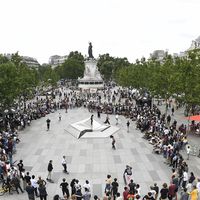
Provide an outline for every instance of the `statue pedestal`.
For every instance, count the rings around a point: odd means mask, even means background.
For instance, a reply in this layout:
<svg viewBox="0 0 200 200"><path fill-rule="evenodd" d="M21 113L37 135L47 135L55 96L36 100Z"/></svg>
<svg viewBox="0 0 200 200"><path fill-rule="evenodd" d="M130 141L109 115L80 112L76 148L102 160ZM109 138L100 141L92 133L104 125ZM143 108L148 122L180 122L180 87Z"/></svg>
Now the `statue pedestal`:
<svg viewBox="0 0 200 200"><path fill-rule="evenodd" d="M85 61L85 66L84 77L79 79L78 80L79 84L78 87L84 90L88 90L92 89L92 90L96 89L100 89L104 87L103 79L102 79L97 67L97 60L89 58L89 59Z"/></svg>

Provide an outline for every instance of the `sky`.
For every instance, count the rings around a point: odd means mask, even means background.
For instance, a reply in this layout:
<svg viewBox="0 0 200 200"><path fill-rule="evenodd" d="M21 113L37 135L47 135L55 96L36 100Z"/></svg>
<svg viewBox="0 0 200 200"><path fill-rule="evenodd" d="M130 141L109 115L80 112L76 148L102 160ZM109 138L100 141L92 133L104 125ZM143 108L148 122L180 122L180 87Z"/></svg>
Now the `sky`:
<svg viewBox="0 0 200 200"><path fill-rule="evenodd" d="M177 53L184 51L190 47L192 40L195 40L200 34L200 28L199 24L200 16L200 0L0 0L0 5L1 9L0 16L0 22L1 26L0 33L0 53L14 53L18 51L20 55L34 57L41 63L47 63L50 56L55 55L67 55L72 51L79 51L84 55L88 55L88 42L92 42L93 48L93 54L96 59L101 54L109 53L112 57L127 57L130 62L135 62L135 60L144 57L148 58L150 54L155 50L167 50L171 53Z"/></svg>

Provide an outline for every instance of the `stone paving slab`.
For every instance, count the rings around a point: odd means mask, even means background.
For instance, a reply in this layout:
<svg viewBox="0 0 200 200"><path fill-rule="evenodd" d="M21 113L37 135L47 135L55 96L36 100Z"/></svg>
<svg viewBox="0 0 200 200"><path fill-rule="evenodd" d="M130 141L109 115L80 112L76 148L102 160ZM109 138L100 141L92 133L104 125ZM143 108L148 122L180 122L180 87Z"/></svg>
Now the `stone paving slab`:
<svg viewBox="0 0 200 200"><path fill-rule="evenodd" d="M169 183L171 174L169 167L164 164L164 159L159 155L152 154L152 146L146 140L142 139L142 135L139 131L135 129L135 123L131 122L129 134L127 133L126 126L127 119L121 116L120 117L119 124L117 126L121 129L115 134L117 150L112 150L110 138L100 139L86 139L78 140L63 130L70 124L82 119L90 117L92 115L87 110L83 108L78 109L70 110L66 114L64 110L60 110L62 116L62 120L58 122L58 111L47 116L51 121L50 131L46 131L46 117L33 121L30 127L19 133L21 141L17 146L18 152L14 156L14 160L18 160L23 159L26 169L29 170L31 175L35 174L37 178L40 174L44 178L46 178L48 161L53 159L53 178L56 182L53 184L47 183L48 199L52 199L53 195L57 193L62 195L59 185L64 176L69 183L74 178L79 179L82 185L86 179L90 182L92 189L92 195L96 194L102 197L104 192L105 185L105 181L107 174L111 174L112 178L117 178L120 185L119 190L121 193L124 187L123 178L123 173L126 165L128 164L133 167L133 179L142 186L142 195L149 191L149 186L156 182L157 182L160 187L163 182ZM192 156L188 163L194 171L199 174L200 159ZM2 198L5 200L28 200L27 193L23 194L10 196L6 195ZM66 155L68 165L69 175L67 175L62 172L63 168L61 164L62 156ZM110 118L111 124L116 125L115 116L109 116ZM102 114L100 119L103 123L105 121L106 115ZM94 119L97 118L96 113L94 113Z"/></svg>

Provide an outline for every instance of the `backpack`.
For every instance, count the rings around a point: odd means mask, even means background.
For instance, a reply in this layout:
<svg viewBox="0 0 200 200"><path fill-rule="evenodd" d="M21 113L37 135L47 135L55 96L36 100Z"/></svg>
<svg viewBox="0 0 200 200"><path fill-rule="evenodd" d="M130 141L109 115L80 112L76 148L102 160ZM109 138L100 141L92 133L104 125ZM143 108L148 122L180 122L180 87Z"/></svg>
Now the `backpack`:
<svg viewBox="0 0 200 200"><path fill-rule="evenodd" d="M132 170L131 169L133 168L128 167L126 171L127 173L127 175L132 175Z"/></svg>
<svg viewBox="0 0 200 200"><path fill-rule="evenodd" d="M134 195L132 194L128 194L127 199L128 200L134 200Z"/></svg>

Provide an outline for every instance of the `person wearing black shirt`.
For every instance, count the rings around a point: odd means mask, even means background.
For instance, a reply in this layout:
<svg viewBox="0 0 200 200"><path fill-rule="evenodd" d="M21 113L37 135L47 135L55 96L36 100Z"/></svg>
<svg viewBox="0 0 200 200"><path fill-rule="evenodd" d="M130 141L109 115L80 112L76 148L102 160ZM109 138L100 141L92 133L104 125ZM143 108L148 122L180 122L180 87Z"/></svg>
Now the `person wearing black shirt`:
<svg viewBox="0 0 200 200"><path fill-rule="evenodd" d="M47 131L49 131L51 119L50 121L49 117L46 121L47 125Z"/></svg>
<svg viewBox="0 0 200 200"><path fill-rule="evenodd" d="M159 191L159 186L158 188L157 183L154 183L153 190L155 190L156 191L155 200L157 200L158 195Z"/></svg>
<svg viewBox="0 0 200 200"><path fill-rule="evenodd" d="M128 119L127 124L127 132L129 132L129 129L130 123Z"/></svg>
<svg viewBox="0 0 200 200"><path fill-rule="evenodd" d="M30 182L31 178L31 175L30 177L29 172L27 172L24 178L27 184Z"/></svg>
<svg viewBox="0 0 200 200"><path fill-rule="evenodd" d="M128 183L129 189L130 191L134 193L135 193L135 189L136 185L131 178L129 185Z"/></svg>
<svg viewBox="0 0 200 200"><path fill-rule="evenodd" d="M147 192L149 193L143 197L143 200L155 200L155 198L153 197L151 192Z"/></svg>
<svg viewBox="0 0 200 200"><path fill-rule="evenodd" d="M76 179L72 179L71 184L70 182L71 191L71 195L75 194L76 192L75 183Z"/></svg>
<svg viewBox="0 0 200 200"><path fill-rule="evenodd" d="M117 182L117 178L114 178L114 181L112 183L112 188L111 192L114 200L116 199L116 196L118 192L118 188L119 184Z"/></svg>
<svg viewBox="0 0 200 200"><path fill-rule="evenodd" d="M23 194L23 191L20 184L20 180L19 177L18 177L14 175L14 176L11 181L11 182L14 186L18 194L19 194L18 188L19 190L20 188L20 190Z"/></svg>
<svg viewBox="0 0 200 200"><path fill-rule="evenodd" d="M29 200L35 200L35 195L34 191L35 191L33 186L31 186L31 182L29 182L26 188L26 192L27 190Z"/></svg>
<svg viewBox="0 0 200 200"><path fill-rule="evenodd" d="M23 161L24 160L19 160L21 161L17 164L20 174L21 177L22 171L24 170L23 166L24 168Z"/></svg>
<svg viewBox="0 0 200 200"><path fill-rule="evenodd" d="M169 192L166 182L165 184L164 182L163 187L160 191L160 200L164 200L168 198L168 192Z"/></svg>
<svg viewBox="0 0 200 200"><path fill-rule="evenodd" d="M62 190L63 196L66 195L67 195L67 198L69 198L69 192L68 187L68 183L67 183L65 178L63 178L63 181L60 185L60 186Z"/></svg>
<svg viewBox="0 0 200 200"><path fill-rule="evenodd" d="M39 192L40 196L39 194L40 197L40 200L46 200L47 198L47 193L45 185L44 186L41 182L41 185L40 183L38 188Z"/></svg>
<svg viewBox="0 0 200 200"><path fill-rule="evenodd" d="M47 170L48 170L47 180L50 180L51 182L51 174L53 169L52 160L50 160L48 166Z"/></svg>

